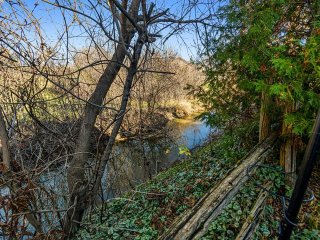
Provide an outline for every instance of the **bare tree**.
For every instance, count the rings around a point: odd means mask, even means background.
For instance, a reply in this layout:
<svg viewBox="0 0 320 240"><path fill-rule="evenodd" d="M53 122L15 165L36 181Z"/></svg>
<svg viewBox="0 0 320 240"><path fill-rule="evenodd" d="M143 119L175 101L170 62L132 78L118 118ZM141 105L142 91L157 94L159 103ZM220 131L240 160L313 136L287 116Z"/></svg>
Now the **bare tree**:
<svg viewBox="0 0 320 240"><path fill-rule="evenodd" d="M68 0L55 1L43 0L32 5L18 0L14 1L4 1L3 5L6 10L0 18L0 36L1 64L3 68L10 69L15 72L21 72L21 78L24 85L18 84L16 88L9 88L9 92L14 95L10 104L16 106L21 105L33 123L51 133L65 145L68 141L45 121L44 115L48 115L50 119L57 119L62 122L69 118L69 114L58 116L56 112L52 112L53 106L52 102L59 101L62 106L72 98L73 106L72 111L75 117L80 118L80 123L76 144L71 157L67 162L68 204L64 210L55 208L51 211L58 214L60 210L67 213L63 216L57 214L64 233L69 236L73 235L82 220L84 213L95 201L106 165L110 157L115 140L127 110L127 106L134 81L137 72L147 72L144 64L152 54L152 47L157 39L161 37L160 33L164 31L168 33L164 41L177 32L181 32L186 25L193 25L199 27L213 16L209 13L202 16L203 10L194 11L200 3L191 1L185 3L180 6L180 15L175 15L167 9L145 0L114 0L93 2L89 0L80 2ZM91 142L99 113L109 111L110 120L103 130L110 129L103 153L92 157L91 150ZM53 18L59 15L62 23L60 31L53 43L45 33L41 20L37 14L39 7L48 8L47 14ZM121 94L114 97L120 100L120 107L116 108L110 104L113 100L107 100L112 85L120 75L120 70L126 72L121 77L122 81ZM8 169L9 152L7 132L4 117L1 117L1 138L3 149L3 163ZM41 216L45 211L35 208L24 212L37 212L33 216L37 222L28 220L35 228L37 232L42 232ZM94 79L89 89L83 89L88 82L84 73L87 68L94 69ZM86 51L74 45L81 44L73 38L86 39L85 45ZM42 189L50 199L55 197L43 188L39 184L37 189ZM96 57L91 60L92 48ZM3 106L7 106L9 102L3 102ZM42 170L36 174L38 178L41 174ZM78 103L81 107L75 108ZM50 97L53 91L54 97Z"/></svg>

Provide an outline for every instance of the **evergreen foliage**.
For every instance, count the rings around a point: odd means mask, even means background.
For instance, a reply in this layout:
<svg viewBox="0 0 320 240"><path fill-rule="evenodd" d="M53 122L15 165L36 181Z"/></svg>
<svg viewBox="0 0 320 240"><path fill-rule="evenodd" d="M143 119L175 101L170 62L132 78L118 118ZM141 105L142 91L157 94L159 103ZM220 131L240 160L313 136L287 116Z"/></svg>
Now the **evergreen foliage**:
<svg viewBox="0 0 320 240"><path fill-rule="evenodd" d="M250 116L255 117L260 104L261 92L265 92L271 99L271 103L266 110L274 123L280 123L284 120L285 124L292 125L293 133L301 135L310 132L317 110L320 106L320 77L319 73L320 65L320 34L319 1L301 2L289 0L265 1L245 1L233 0L231 1L222 1L218 14L220 21L219 32L208 30L204 35L207 40L203 57L206 61L205 65L207 80L198 94L199 98L210 111L202 116L210 123L228 127L228 123L245 119ZM293 110L288 112L285 108L289 105L294 105Z"/></svg>

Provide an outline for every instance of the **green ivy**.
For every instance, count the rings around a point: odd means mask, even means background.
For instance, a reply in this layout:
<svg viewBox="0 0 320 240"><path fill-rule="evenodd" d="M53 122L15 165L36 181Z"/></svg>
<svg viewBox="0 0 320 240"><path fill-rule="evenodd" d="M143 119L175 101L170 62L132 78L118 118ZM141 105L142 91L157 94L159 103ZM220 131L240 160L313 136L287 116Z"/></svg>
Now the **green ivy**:
<svg viewBox="0 0 320 240"><path fill-rule="evenodd" d="M77 234L76 239L156 239L160 233L164 231L176 217L182 214L189 209L213 186L226 176L227 173L237 165L237 161L243 157L252 146L247 145L243 146L241 137L236 134L231 135L225 134L215 141L204 146L194 153L188 159L161 173L149 182L136 187L137 192L133 191L126 194L119 199L112 200L104 206L105 210L101 218L100 208L94 213L87 217L85 221L91 224L83 224L82 228ZM162 197L153 196L152 193L164 193Z"/></svg>

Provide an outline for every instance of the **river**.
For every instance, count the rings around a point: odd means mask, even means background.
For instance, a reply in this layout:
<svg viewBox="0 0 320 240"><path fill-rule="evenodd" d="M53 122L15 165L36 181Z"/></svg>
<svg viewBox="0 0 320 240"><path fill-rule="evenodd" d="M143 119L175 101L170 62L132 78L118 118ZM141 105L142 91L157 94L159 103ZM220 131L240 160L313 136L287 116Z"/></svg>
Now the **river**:
<svg viewBox="0 0 320 240"><path fill-rule="evenodd" d="M110 161L107 167L109 169L108 174L104 176L106 180L104 181L103 188L108 190L104 198L110 198L121 195L123 193L136 185L146 181L159 172L169 167L184 156L182 155L180 150L183 149L187 152L204 143L208 138L209 134L216 130L209 127L201 121L181 120L169 122L168 127L169 129L167 137L154 140L139 142L141 141L130 141L117 143L114 149L113 161Z"/></svg>
<svg viewBox="0 0 320 240"><path fill-rule="evenodd" d="M142 142L137 140L132 140L125 142L119 142L115 144L112 158L108 163L102 183L102 193L98 197L98 202L104 201L118 196L131 189L135 186L148 180L161 171L171 166L184 157L180 150L181 148L190 150L204 143L212 132L217 130L206 126L203 122L190 120L181 120L177 121L172 121L168 123L168 133L166 137L152 140L146 140ZM45 186L46 189L55 194L55 208L60 209L66 208L68 194L66 180L66 169L64 165L54 170L49 171L43 174L40 179L40 184ZM39 207L45 209L52 208L50 201L47 196L38 190ZM58 223L55 215L51 214L46 214L47 219L44 223L46 231L54 223ZM4 197L10 193L5 186L0 189L0 196ZM0 218L6 219L4 209L0 208ZM33 228L29 225L27 229L33 232ZM6 237L1 237L1 230L0 232L0 239L6 239Z"/></svg>

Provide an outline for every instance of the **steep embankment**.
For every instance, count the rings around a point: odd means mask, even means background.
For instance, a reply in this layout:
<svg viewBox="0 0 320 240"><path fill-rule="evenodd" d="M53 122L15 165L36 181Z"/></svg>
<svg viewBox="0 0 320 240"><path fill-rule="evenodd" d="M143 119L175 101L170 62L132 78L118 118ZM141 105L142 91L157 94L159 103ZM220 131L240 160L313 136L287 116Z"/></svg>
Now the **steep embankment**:
<svg viewBox="0 0 320 240"><path fill-rule="evenodd" d="M213 145L208 145L200 149L189 159L161 173L149 182L139 186L134 190L118 199L112 201L105 205L105 210L102 215L98 212L85 220L88 224L84 224L77 237L79 239L99 239L103 238L108 239L156 239L165 229L169 227L176 217L182 214L186 209L190 209L213 185L223 179L230 170L234 168L237 162L246 152L246 149L242 149L237 143L239 139L234 139L226 137ZM228 145L233 151L219 151Z"/></svg>
<svg viewBox="0 0 320 240"><path fill-rule="evenodd" d="M104 205L104 210L97 209L95 213L88 216L76 238L81 239L156 239L168 229L176 219L193 206L213 187L218 185L228 174L241 163L237 160L242 158L251 148L253 144L243 143L242 138L235 136L224 135L219 139L199 149L187 160L161 173L148 183L143 184L120 198L115 199ZM279 168L268 163L259 167L256 172L235 196L216 219L209 223L207 232L201 239L235 239L246 221L251 219L250 215L258 197L266 183L271 184L270 191L266 200L267 205L263 209L259 224L254 230L254 239L275 239L278 231L277 226L282 214L276 214L281 208L281 203L276 194L283 183L283 175ZM309 207L308 222L304 216L301 221L309 224L300 225L293 239L317 239L319 235L319 229L315 224L319 222L319 196L316 190L316 200ZM310 221L317 222L310 225Z"/></svg>

